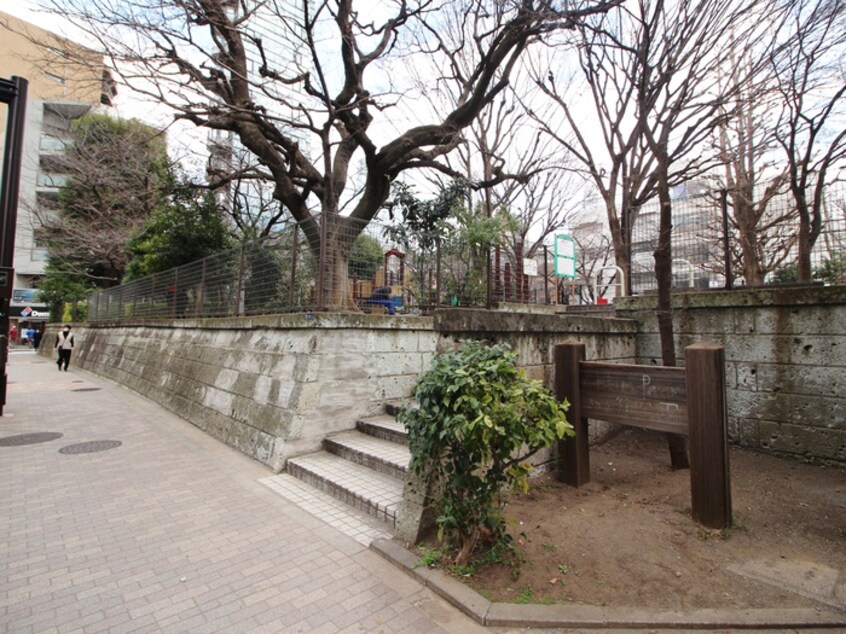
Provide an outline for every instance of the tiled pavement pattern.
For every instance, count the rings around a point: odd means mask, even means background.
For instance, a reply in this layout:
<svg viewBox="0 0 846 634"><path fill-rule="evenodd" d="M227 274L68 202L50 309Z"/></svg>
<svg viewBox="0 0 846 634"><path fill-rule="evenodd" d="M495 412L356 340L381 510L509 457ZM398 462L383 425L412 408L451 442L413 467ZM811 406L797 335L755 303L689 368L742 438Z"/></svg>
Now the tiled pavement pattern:
<svg viewBox="0 0 846 634"><path fill-rule="evenodd" d="M278 495L266 480L273 477L263 466L226 447L155 404L105 380L75 369L59 374L52 362L29 353L12 353L7 369L10 381L7 404L0 422L0 439L35 432L58 432L63 437L35 444L0 447L0 632L27 634L31 632L479 632L486 631L362 545ZM76 443L117 439L121 446L93 453L61 454L59 449Z"/></svg>
<svg viewBox="0 0 846 634"><path fill-rule="evenodd" d="M361 513L354 512L350 506L288 474L282 474L261 479L261 482L277 493L365 546L369 546L374 539L390 539L391 535L385 523Z"/></svg>

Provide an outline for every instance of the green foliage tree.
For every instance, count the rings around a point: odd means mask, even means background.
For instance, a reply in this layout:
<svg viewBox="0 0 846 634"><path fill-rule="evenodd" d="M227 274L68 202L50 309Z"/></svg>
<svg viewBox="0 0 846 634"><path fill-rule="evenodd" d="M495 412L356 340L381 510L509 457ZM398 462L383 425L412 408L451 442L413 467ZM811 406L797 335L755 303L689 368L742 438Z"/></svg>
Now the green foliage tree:
<svg viewBox="0 0 846 634"><path fill-rule="evenodd" d="M451 233L442 250L443 254L450 259L450 265L444 268L444 287L448 296L463 305L475 306L485 304L487 293L487 277L488 255L494 247L505 246L508 237L516 228L515 219L504 209L499 209L492 217L482 213L481 206L472 211L466 208L456 209L454 213L455 228Z"/></svg>
<svg viewBox="0 0 846 634"><path fill-rule="evenodd" d="M816 269L814 273L814 278L833 284L842 284L846 283L846 250L839 253L833 254L822 261L821 266Z"/></svg>
<svg viewBox="0 0 846 634"><path fill-rule="evenodd" d="M41 217L40 237L47 243L48 267L41 286L49 296L54 297L64 285L71 284L88 289L112 287L121 281L129 258L127 246L131 237L153 212L167 203L173 184L164 139L158 131L136 120L121 120L94 113L80 118L71 123L71 141L62 156L53 158L47 168L54 172L67 175L67 182L60 190L56 207Z"/></svg>
<svg viewBox="0 0 846 634"><path fill-rule="evenodd" d="M788 264L790 265L785 265L775 270L773 276L773 282L781 284L792 283L798 281L798 266L795 264Z"/></svg>
<svg viewBox="0 0 846 634"><path fill-rule="evenodd" d="M130 240L127 246L131 257L126 267L125 282L200 260L206 257L226 250L234 246L234 239L219 213L213 194L193 188L186 180L177 178L171 189L168 199L155 209L147 221Z"/></svg>
<svg viewBox="0 0 846 634"><path fill-rule="evenodd" d="M466 180L456 179L441 189L433 199L423 200L416 195L413 186L402 183L394 184L394 195L390 208L392 220L399 216L401 221L385 229L385 236L402 245L412 256L410 262L419 295L424 298L429 289L428 271L436 267L435 252L439 247L443 262L441 291L448 297L454 297L457 304L476 305L483 301L486 294L486 278L487 254L491 248L505 243L508 233L516 228L515 220L503 209L489 217L479 206L471 210L468 206L470 184Z"/></svg>
<svg viewBox="0 0 846 634"><path fill-rule="evenodd" d="M40 300L49 306L51 321L62 321L64 317L64 302L78 300L86 297L93 287L89 280L55 269L53 265L48 262L44 276L39 284L38 295Z"/></svg>
<svg viewBox="0 0 846 634"><path fill-rule="evenodd" d="M367 234L360 234L353 243L352 249L348 265L350 277L355 277L359 279L372 279L375 273L384 263L384 252L381 243L375 238Z"/></svg>
<svg viewBox="0 0 846 634"><path fill-rule="evenodd" d="M568 404L559 402L540 382L527 379L523 371L516 366L516 353L502 345L468 342L462 349L440 355L414 388L417 406L402 409L398 419L408 428L413 471L426 481L438 483L440 494L436 502L438 535L456 549L455 564L464 566L478 546L498 544L506 535L500 491L506 485L527 490L530 465L525 461L539 450L574 432L565 415Z"/></svg>
<svg viewBox="0 0 846 634"><path fill-rule="evenodd" d="M408 249L416 249L422 252L432 251L449 233L449 226L446 221L457 211L465 207L468 196L469 185L465 180L458 179L451 182L440 190L436 197L430 200L422 200L416 194L413 186L400 182L394 184L393 188L394 194L389 209L391 220L395 220L395 211L401 216L401 222L386 228L385 234Z"/></svg>

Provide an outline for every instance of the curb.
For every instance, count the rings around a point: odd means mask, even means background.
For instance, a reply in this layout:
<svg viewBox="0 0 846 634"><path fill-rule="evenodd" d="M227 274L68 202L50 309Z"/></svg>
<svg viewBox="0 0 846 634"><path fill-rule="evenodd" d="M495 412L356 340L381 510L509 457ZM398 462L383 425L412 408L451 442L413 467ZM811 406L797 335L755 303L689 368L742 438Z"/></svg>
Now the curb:
<svg viewBox="0 0 846 634"><path fill-rule="evenodd" d="M522 605L491 602L459 581L437 570L415 566L420 559L393 539L373 540L369 548L404 571L480 624L489 627L577 628L586 629L752 629L767 630L826 628L846 629L846 612L808 608L782 609L699 609L687 611L580 605Z"/></svg>

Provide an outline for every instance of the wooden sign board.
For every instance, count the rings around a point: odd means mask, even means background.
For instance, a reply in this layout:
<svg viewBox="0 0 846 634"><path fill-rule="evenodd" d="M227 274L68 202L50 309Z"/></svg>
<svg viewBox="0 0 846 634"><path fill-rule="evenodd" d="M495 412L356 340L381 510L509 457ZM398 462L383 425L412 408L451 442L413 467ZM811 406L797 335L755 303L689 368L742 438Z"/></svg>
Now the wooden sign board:
<svg viewBox="0 0 846 634"><path fill-rule="evenodd" d="M688 421L685 373L683 368L659 367L588 362L581 362L579 378L581 397L581 416L614 423L683 435L688 435Z"/></svg>
<svg viewBox="0 0 846 634"><path fill-rule="evenodd" d="M727 435L727 408L725 378L725 353L721 346L704 343L694 344L685 348L685 368L613 364L585 361L585 345L576 341L556 345L554 351L556 397L570 402L568 417L576 433L559 444L559 480L579 487L590 481L588 419L592 418L625 425L651 429L688 437L691 484L691 513L696 520L709 528L724 528L731 525L732 516Z"/></svg>

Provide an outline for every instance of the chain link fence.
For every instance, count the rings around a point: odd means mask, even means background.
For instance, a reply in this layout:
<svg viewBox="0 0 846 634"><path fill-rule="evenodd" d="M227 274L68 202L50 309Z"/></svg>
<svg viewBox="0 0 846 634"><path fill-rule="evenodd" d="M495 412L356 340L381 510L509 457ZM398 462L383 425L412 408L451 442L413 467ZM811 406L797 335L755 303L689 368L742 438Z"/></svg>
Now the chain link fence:
<svg viewBox="0 0 846 634"><path fill-rule="evenodd" d="M443 306L466 307L494 307L505 303L554 305L605 303L607 297L621 294L610 241L602 236L602 227L598 222L591 242L582 241L575 281L556 277L552 250L542 245L535 253L523 254L521 245L483 247L466 242L459 233L422 243L397 244L388 225L377 222L362 224L340 216L300 226L290 221L272 236L186 265L92 294L88 300L88 319L95 322L166 318L199 318L318 311L358 311L383 314L425 314ZM707 192L673 202L673 271L675 287L726 288L746 283L742 264L743 238L735 219L736 196ZM765 216L770 229L757 245L764 280L789 282L796 262L795 213L787 195L771 199ZM812 254L813 269L821 275L846 276L846 188L829 188L826 196L823 227ZM637 294L656 290L653 254L657 243L658 204L641 207L632 228L631 288Z"/></svg>
<svg viewBox="0 0 846 634"><path fill-rule="evenodd" d="M753 196L725 190L716 190L674 200L672 242L674 287L706 289L797 282L798 240L798 216L795 203L788 191L766 197L762 191L756 191ZM842 281L846 275L846 186L828 186L825 191L821 212L822 220L821 229L810 255L815 280L832 283ZM633 227L631 240L632 248L631 271L633 293L644 293L656 290L653 254L657 246L659 215L657 202L639 208ZM744 223L758 227L756 232L743 231Z"/></svg>

